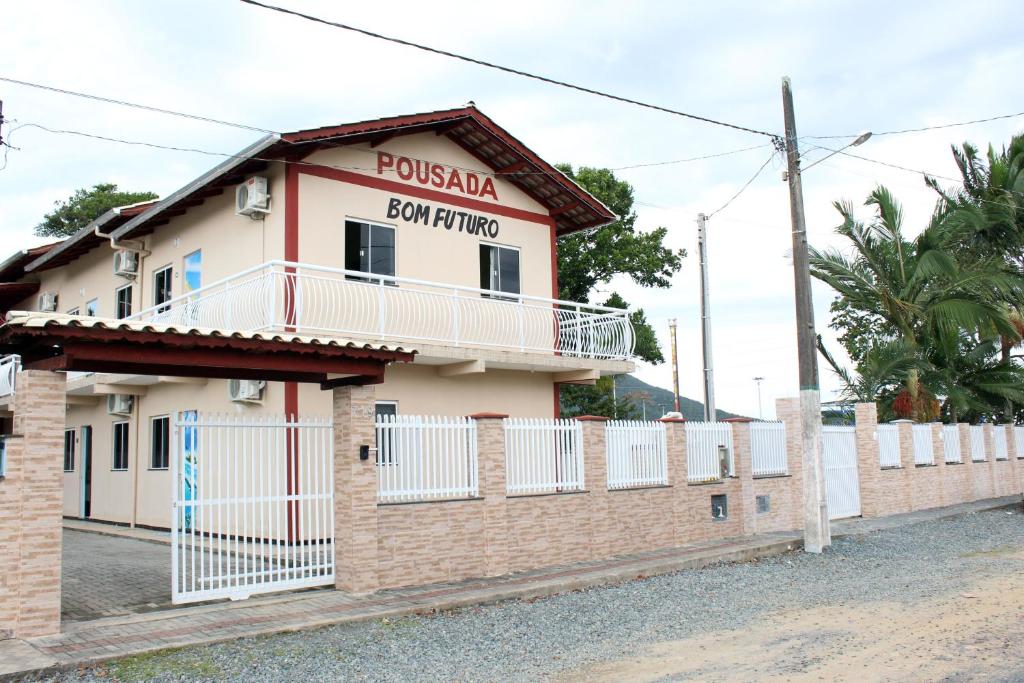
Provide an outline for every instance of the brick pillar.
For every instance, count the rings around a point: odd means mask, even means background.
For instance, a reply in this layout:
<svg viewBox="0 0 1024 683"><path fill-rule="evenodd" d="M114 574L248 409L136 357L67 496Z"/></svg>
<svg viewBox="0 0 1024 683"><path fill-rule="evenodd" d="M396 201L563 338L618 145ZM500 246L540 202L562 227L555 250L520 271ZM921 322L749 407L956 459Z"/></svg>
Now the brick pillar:
<svg viewBox="0 0 1024 683"><path fill-rule="evenodd" d="M963 496L961 502L970 502L975 500L974 487L974 465L972 455L970 440L970 425L966 423L957 423L960 438L961 458L965 472L962 478L962 486Z"/></svg>
<svg viewBox="0 0 1024 683"><path fill-rule="evenodd" d="M740 493L738 511L741 521L741 534L746 535L756 534L756 496L754 488L752 466L751 433L751 420L747 418L731 418L723 421L732 423L735 477L740 481Z"/></svg>
<svg viewBox="0 0 1024 683"><path fill-rule="evenodd" d="M893 421L897 426L899 443L901 495L903 499L903 510L912 511L920 507L917 503L919 496L915 489L919 485L918 480L914 455L913 434L913 421L906 419Z"/></svg>
<svg viewBox="0 0 1024 683"><path fill-rule="evenodd" d="M942 432L943 424L934 422L930 424L930 431L932 442L933 462L937 469L938 503L939 506L946 506L953 503L949 495L950 485L948 478L951 474L946 465L945 458L944 445L942 439Z"/></svg>
<svg viewBox="0 0 1024 683"><path fill-rule="evenodd" d="M486 576L501 576L510 573L506 462L505 437L503 420L508 415L493 413L479 413L470 416L477 421L477 436L479 491L483 500L484 527L483 550Z"/></svg>
<svg viewBox="0 0 1024 683"><path fill-rule="evenodd" d="M855 403L855 428L857 453L858 476L862 517L866 518L882 516L885 507L882 500L883 493L881 485L882 475L879 456L877 405L873 403Z"/></svg>
<svg viewBox="0 0 1024 683"><path fill-rule="evenodd" d="M589 498L591 514L591 533L592 555L596 557L613 554L600 549L610 545L614 547L618 542L616 538L616 525L612 521L612 513L607 480L606 424L608 417L587 415L575 418L582 424L584 459L584 479Z"/></svg>
<svg viewBox="0 0 1024 683"><path fill-rule="evenodd" d="M998 496L998 465L996 459L996 453L994 439L994 425L991 423L984 423L983 430L987 464L989 471L989 487L984 493L984 498L992 498Z"/></svg>
<svg viewBox="0 0 1024 683"><path fill-rule="evenodd" d="M1014 425L1009 424L1004 426L1006 431L1007 445L1007 450L1009 461L1007 470L1010 480L1007 485L1007 495L1013 495L1021 493L1022 491L1018 459L1020 456L1017 451L1014 429Z"/></svg>
<svg viewBox="0 0 1024 683"><path fill-rule="evenodd" d="M660 422L665 423L666 429L668 468L668 484L673 487L672 502L672 519L671 519L673 543L678 546L690 541L692 534L689 513L689 498L686 447L685 420L681 418L660 418Z"/></svg>
<svg viewBox="0 0 1024 683"><path fill-rule="evenodd" d="M7 441L7 476L0 480L0 639L6 635L21 638L60 633L61 595L63 475L63 431L65 423L65 375L47 371L23 370L18 376L13 403L13 435Z"/></svg>
<svg viewBox="0 0 1024 683"><path fill-rule="evenodd" d="M366 445L372 449L375 445L374 413L375 409L375 389L373 385L363 386L344 386L333 389L334 448L335 540L336 589L354 593L374 592L378 587L378 530L377 497L378 478L374 452L365 460L360 460L360 447Z"/></svg>
<svg viewBox="0 0 1024 683"><path fill-rule="evenodd" d="M800 409L799 398L781 398L776 400L776 418L784 423L786 435L787 464L791 487L792 514L790 528L795 529L804 529L803 502L804 498L803 487L803 458L801 444Z"/></svg>

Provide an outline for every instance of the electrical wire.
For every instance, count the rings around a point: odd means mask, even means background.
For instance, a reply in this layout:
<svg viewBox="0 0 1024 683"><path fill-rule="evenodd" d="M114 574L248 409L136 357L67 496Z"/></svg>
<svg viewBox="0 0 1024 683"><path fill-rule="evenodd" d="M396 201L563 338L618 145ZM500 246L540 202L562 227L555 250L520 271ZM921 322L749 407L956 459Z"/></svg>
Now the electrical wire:
<svg viewBox="0 0 1024 683"><path fill-rule="evenodd" d="M872 137L913 133L971 125L1024 116L1024 112L1019 112L1015 113L1000 115L968 121L906 129L877 132L872 132ZM862 134L861 133L850 135L803 136L801 139L836 139L855 138Z"/></svg>
<svg viewBox="0 0 1024 683"><path fill-rule="evenodd" d="M65 89L38 83L20 80L0 75L0 81L76 97L153 112L165 114L188 119L262 133L281 135L277 131L219 119L152 106Z"/></svg>
<svg viewBox="0 0 1024 683"><path fill-rule="evenodd" d="M774 139L780 138L777 134L717 120L617 95L494 63L417 43L389 36L293 10L252 0L240 0L240 2L272 11L301 18L313 22L361 34L366 36L466 62L581 92L629 104L753 134L762 135Z"/></svg>
<svg viewBox="0 0 1024 683"><path fill-rule="evenodd" d="M746 190L757 178L778 154L778 150L773 150L773 152L741 188L720 207L706 216L708 220L726 208Z"/></svg>

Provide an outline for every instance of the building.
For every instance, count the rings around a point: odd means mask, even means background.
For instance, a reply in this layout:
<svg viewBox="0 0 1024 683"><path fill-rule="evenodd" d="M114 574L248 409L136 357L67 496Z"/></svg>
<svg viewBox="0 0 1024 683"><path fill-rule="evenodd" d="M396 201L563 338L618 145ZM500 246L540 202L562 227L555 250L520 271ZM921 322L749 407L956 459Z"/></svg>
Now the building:
<svg viewBox="0 0 1024 683"><path fill-rule="evenodd" d="M84 326L94 317L208 330L223 329L331 337L417 349L413 363L390 364L383 375L359 378L377 384L377 413L463 415L486 410L522 417L557 417L559 383L592 383L599 375L631 372L632 331L626 311L557 300L557 237L598 227L615 219L608 209L473 106L267 136L163 199L112 210L63 242L19 252L0 264L0 311L53 311L78 317ZM226 381L125 373L131 359L111 359L111 373L68 373L64 469L64 515L163 528L171 524L170 437L175 416L205 413L268 415L330 415L331 397L316 386L255 377ZM0 411L10 404L16 383L17 358L0 360Z"/></svg>

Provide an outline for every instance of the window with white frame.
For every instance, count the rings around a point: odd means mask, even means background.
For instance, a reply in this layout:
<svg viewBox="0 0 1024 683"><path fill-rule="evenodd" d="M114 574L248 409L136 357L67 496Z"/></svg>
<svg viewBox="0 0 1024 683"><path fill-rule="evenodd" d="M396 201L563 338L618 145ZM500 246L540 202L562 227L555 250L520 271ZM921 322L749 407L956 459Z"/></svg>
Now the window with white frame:
<svg viewBox="0 0 1024 683"><path fill-rule="evenodd" d="M480 244L480 288L514 294L520 294L520 256L518 248L489 244Z"/></svg>
<svg viewBox="0 0 1024 683"><path fill-rule="evenodd" d="M162 305L172 298L172 290L173 270L172 266L168 266L154 272L153 279L153 302L154 306L158 306L158 312L163 312L170 307Z"/></svg>
<svg viewBox="0 0 1024 683"><path fill-rule="evenodd" d="M345 266L347 270L390 276L395 276L396 237L394 227L353 220L345 220ZM365 279L355 276L350 276L350 279Z"/></svg>
<svg viewBox="0 0 1024 683"><path fill-rule="evenodd" d="M160 416L151 418L151 460L150 469L167 469L169 465L169 439L170 433L168 416Z"/></svg>
<svg viewBox="0 0 1024 683"><path fill-rule="evenodd" d="M128 469L129 439L129 423L126 421L113 423L112 454L112 470L119 471L123 471Z"/></svg>
<svg viewBox="0 0 1024 683"><path fill-rule="evenodd" d="M115 315L117 319L123 319L132 316L132 285L128 284L116 289L115 292Z"/></svg>
<svg viewBox="0 0 1024 683"><path fill-rule="evenodd" d="M85 308L85 315L91 317L97 317L98 315L99 304L98 299L94 298L86 303Z"/></svg>
<svg viewBox="0 0 1024 683"><path fill-rule="evenodd" d="M72 472L75 468L75 429L66 429L64 432L63 469L66 472Z"/></svg>
<svg viewBox="0 0 1024 683"><path fill-rule="evenodd" d="M376 465L393 465L397 464L397 456L396 452L397 442L396 433L394 429L385 429L383 432L384 439L388 440L388 444L383 444L378 441L375 445L377 446ZM387 417L397 416L397 411L398 405L397 401L382 400L375 403L375 413L377 422L385 422ZM386 453L385 460L381 458L382 450Z"/></svg>
<svg viewBox="0 0 1024 683"><path fill-rule="evenodd" d="M80 315L80 308L76 307L69 310L68 309L67 315L71 315L76 316Z"/></svg>

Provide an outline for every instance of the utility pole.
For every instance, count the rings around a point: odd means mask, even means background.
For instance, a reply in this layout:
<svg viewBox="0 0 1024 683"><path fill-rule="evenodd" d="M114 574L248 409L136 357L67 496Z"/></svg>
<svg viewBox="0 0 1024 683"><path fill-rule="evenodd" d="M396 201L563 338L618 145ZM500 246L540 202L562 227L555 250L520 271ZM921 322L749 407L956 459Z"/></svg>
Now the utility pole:
<svg viewBox="0 0 1024 683"><path fill-rule="evenodd" d="M4 101L0 100L0 146L3 146L3 142L2 129L4 121L3 114L3 102Z"/></svg>
<svg viewBox="0 0 1024 683"><path fill-rule="evenodd" d="M702 326L704 397L704 415L705 421L715 421L717 414L715 408L710 314L708 270L706 238L706 214L700 213L697 220L698 228L698 244L700 275L701 311Z"/></svg>
<svg viewBox="0 0 1024 683"><path fill-rule="evenodd" d="M756 384L757 390L759 419L763 419L763 412L761 390L761 384L764 379L761 375L753 378Z"/></svg>
<svg viewBox="0 0 1024 683"><path fill-rule="evenodd" d="M801 442L803 458L804 509L804 548L806 552L819 553L831 544L821 451L821 411L808 250L800 169L800 162L790 79L786 76L782 80L782 90L785 130L785 149L787 160L791 210L799 371Z"/></svg>
<svg viewBox="0 0 1024 683"><path fill-rule="evenodd" d="M678 366L677 341L677 322L675 318L669 319L673 376L674 411L680 414L680 395Z"/></svg>

